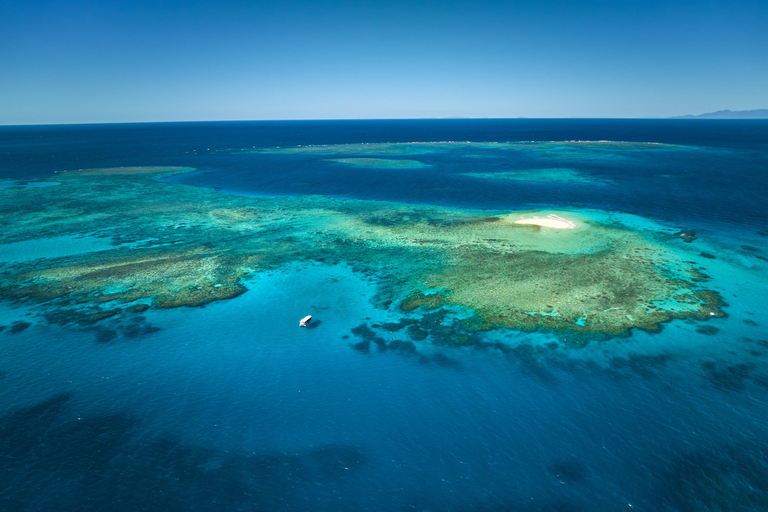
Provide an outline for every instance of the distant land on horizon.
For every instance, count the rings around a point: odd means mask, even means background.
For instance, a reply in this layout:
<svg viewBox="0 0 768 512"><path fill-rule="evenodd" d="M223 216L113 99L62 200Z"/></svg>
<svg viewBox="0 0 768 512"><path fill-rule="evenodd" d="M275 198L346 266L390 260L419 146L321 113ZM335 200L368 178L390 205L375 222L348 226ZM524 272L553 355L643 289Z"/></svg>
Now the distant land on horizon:
<svg viewBox="0 0 768 512"><path fill-rule="evenodd" d="M697 115L672 116L671 119L768 119L768 109L757 109L755 110L734 111L728 110L722 110L714 112Z"/></svg>

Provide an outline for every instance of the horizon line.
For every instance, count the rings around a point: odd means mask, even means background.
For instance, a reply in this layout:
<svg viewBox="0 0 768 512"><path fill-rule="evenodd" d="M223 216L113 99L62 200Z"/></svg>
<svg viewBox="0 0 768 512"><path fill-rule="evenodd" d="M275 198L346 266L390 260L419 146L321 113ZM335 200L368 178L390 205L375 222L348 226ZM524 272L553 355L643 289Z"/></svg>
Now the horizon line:
<svg viewBox="0 0 768 512"><path fill-rule="evenodd" d="M121 125L136 124L180 124L213 123L298 122L331 122L368 121L408 121L431 120L457 121L462 120L470 121L475 120L659 120L682 121L764 121L768 119L752 118L702 118L691 115L684 116L672 116L662 117L658 116L638 117L529 117L522 116L518 117L460 117L456 116L440 117L384 118L346 118L342 119L330 118L282 119L244 119L191 120L136 121L88 122L74 122L40 123L24 124L20 123L0 124L0 128L11 127L79 126Z"/></svg>

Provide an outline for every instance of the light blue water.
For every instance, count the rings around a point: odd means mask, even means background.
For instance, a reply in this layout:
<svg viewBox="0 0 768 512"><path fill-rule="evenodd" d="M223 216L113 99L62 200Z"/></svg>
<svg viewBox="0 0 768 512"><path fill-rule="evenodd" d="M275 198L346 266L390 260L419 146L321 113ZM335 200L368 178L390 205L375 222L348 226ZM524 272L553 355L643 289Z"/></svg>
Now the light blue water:
<svg viewBox="0 0 768 512"><path fill-rule="evenodd" d="M81 235L76 236L66 235L62 236L40 239L34 239L4 244L0 244L0 262L12 262L27 261L42 258L56 258L92 252L96 252L114 249L115 245L108 239L95 236Z"/></svg>

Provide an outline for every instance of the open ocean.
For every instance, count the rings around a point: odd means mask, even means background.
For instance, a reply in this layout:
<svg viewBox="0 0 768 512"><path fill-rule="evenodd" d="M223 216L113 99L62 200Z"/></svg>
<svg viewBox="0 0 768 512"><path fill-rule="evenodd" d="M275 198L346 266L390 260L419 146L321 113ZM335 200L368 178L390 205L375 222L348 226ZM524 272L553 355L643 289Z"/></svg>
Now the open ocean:
<svg viewBox="0 0 768 512"><path fill-rule="evenodd" d="M0 226L8 226L7 196L62 188L46 180L62 171L140 166L189 166L198 170L160 179L156 187L192 186L242 198L270 198L276 215L290 220L295 200L337 205L391 204L390 210L426 206L449 212L549 209L606 213L644 229L671 233L665 244L706 264L707 286L723 296L725 316L703 321L676 318L657 333L634 329L630 336L591 340L578 348L564 342L562 332L495 329L476 336L505 350L439 343L434 334L409 342L412 349L359 349L366 331L408 317L416 321L431 313L419 309L405 313L381 303L380 295L389 282L377 273L308 253L242 277L245 294L195 307L148 308L130 331L120 315L88 324L54 320L52 302L0 295L0 511L330 511L755 512L768 510L768 294L768 121L758 120L453 120L244 122L0 127ZM112 251L119 244L106 237L109 225L78 232L0 239L0 276L9 276L21 264ZM307 313L317 318L313 329L300 329L297 321ZM104 187L102 199L119 209L120 197ZM22 219L33 230L43 214ZM72 198L70 212L85 207ZM405 338L405 330L385 334Z"/></svg>

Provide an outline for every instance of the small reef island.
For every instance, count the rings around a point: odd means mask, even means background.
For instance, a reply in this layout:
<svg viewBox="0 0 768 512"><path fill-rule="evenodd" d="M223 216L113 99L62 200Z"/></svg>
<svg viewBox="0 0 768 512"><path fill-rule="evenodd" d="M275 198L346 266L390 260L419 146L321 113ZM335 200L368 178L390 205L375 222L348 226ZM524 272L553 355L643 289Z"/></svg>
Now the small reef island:
<svg viewBox="0 0 768 512"><path fill-rule="evenodd" d="M538 217L526 218L513 221L517 224L523 224L536 225L556 229L573 229L576 227L574 222L562 218L553 214L551 214L544 218Z"/></svg>
<svg viewBox="0 0 768 512"><path fill-rule="evenodd" d="M248 276L300 260L345 265L376 278L378 285L377 304L407 318L450 309L462 333L448 340L455 345L475 343L472 333L494 329L547 330L575 343L629 335L633 329L656 331L672 319L704 320L725 315L721 295L705 286L709 277L680 242L672 239L668 226L649 231L647 218L635 226L631 215L592 210L496 212L317 196L283 197L241 197L193 186L163 182L164 178L195 170L181 167L123 167L63 171L39 182L52 185L0 189L2 217L1 245L23 253L42 243L60 248L56 254L35 258L7 257L1 262L0 296L30 307L39 322L91 325L109 318L130 317L152 308L196 307L244 294ZM382 166L381 159L340 160L342 164ZM409 156L431 148L405 147ZM318 152L345 155L343 148ZM415 341L426 336L413 329ZM410 159L403 166L417 167Z"/></svg>

